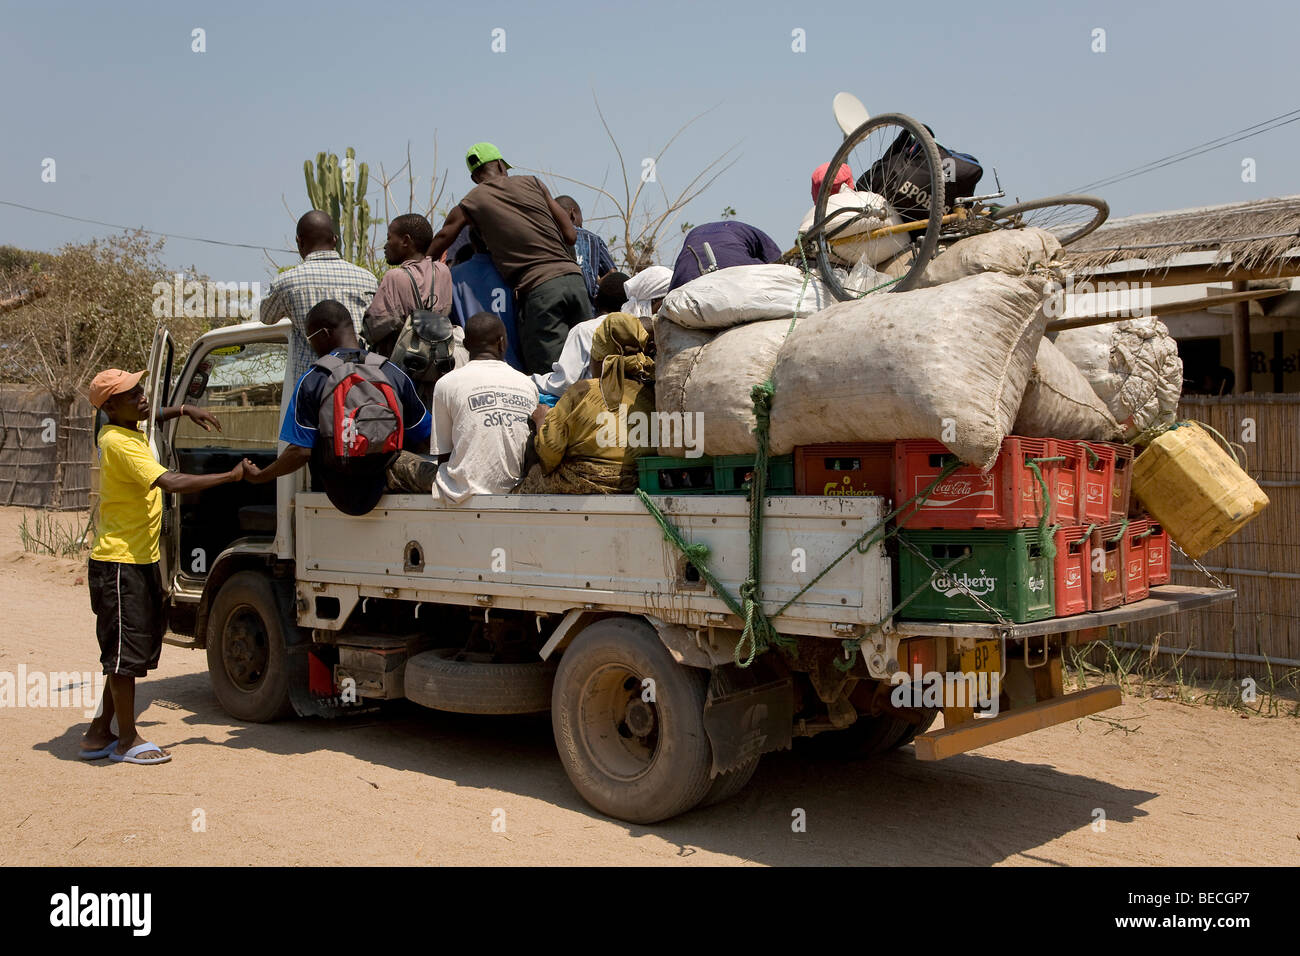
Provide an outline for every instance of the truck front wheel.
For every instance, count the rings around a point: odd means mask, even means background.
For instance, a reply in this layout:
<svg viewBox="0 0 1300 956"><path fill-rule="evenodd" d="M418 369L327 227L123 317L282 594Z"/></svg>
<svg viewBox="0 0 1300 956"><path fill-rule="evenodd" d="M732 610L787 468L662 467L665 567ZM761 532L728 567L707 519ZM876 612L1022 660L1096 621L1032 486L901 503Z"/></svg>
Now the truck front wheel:
<svg viewBox="0 0 1300 956"><path fill-rule="evenodd" d="M647 622L611 617L596 622L577 635L560 659L552 697L552 722L557 748L565 770L581 797L600 812L632 823L649 824L683 813L700 803L710 789L711 748L702 720L710 674L676 663Z"/></svg>
<svg viewBox="0 0 1300 956"><path fill-rule="evenodd" d="M208 616L207 659L212 687L222 709L236 719L252 722L268 722L289 716L293 711L289 693L288 665L282 613L271 583L264 575L254 571L242 571L233 575L221 585Z"/></svg>

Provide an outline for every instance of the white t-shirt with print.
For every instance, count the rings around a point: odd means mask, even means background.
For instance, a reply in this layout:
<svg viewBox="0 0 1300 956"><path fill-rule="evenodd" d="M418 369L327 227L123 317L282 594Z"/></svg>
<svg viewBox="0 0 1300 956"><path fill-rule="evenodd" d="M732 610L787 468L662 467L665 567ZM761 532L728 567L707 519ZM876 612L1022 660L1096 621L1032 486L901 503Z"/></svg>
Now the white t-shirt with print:
<svg viewBox="0 0 1300 956"><path fill-rule="evenodd" d="M433 394L433 430L430 447L434 455L451 455L438 469L434 492L444 501L459 503L476 494L509 494L519 482L529 433L529 419L538 402L538 390L530 378L502 361L478 359L439 378Z"/></svg>

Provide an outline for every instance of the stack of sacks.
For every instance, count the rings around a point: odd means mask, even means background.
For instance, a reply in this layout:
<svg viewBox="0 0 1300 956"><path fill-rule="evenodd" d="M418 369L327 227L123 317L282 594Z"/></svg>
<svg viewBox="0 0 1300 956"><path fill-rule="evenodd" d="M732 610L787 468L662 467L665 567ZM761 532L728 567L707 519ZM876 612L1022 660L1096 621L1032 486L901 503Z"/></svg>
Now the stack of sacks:
<svg viewBox="0 0 1300 956"><path fill-rule="evenodd" d="M656 399L659 413L702 413L702 451L708 455L747 454L756 451L751 388L771 377L775 385L770 452L785 455L796 445L840 441L875 441L923 437L940 439L967 462L988 468L1015 419L1044 329L1046 282L991 273L973 276L932 289L869 296L861 300L839 303L798 319L791 331L789 317L763 319L735 326L719 334L678 326L666 300L656 322L657 364ZM685 449L660 446L661 454L681 456Z"/></svg>
<svg viewBox="0 0 1300 956"><path fill-rule="evenodd" d="M1131 440L1140 433L1155 426L1168 426L1174 422L1181 393L1183 370L1176 343L1163 323L1154 316L1059 332L1054 344L1081 372L1121 425L1125 440Z"/></svg>
<svg viewBox="0 0 1300 956"><path fill-rule="evenodd" d="M1013 428L1013 434L1028 437L1051 437L1069 440L1116 441L1121 437L1121 428L1111 412L1076 366L1059 351L1045 336L1039 343L1036 359Z"/></svg>
<svg viewBox="0 0 1300 956"><path fill-rule="evenodd" d="M920 285L924 287L938 285L968 276L988 272L997 272L1017 276L1041 275L1054 278L1055 262L1062 248L1057 238L1049 232L1035 228L1000 230L970 237L959 241L933 259L926 267Z"/></svg>
<svg viewBox="0 0 1300 956"><path fill-rule="evenodd" d="M985 470L995 462L1003 438L1011 432L1047 321L1043 310L1048 284L1039 278L1019 278L992 272L959 279L941 286L901 293L871 295L856 301L839 303L800 321L781 347L773 375L775 394L772 411L771 453L787 454L798 444L928 438L939 440L964 461ZM711 417L704 418L706 450Z"/></svg>

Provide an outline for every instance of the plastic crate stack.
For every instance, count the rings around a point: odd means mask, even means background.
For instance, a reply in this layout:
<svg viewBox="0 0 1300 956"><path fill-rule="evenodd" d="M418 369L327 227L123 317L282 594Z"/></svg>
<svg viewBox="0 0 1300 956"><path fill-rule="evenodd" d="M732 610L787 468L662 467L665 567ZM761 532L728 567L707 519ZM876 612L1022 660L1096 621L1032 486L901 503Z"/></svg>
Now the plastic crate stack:
<svg viewBox="0 0 1300 956"><path fill-rule="evenodd" d="M896 600L919 592L898 615L899 619L995 622L1001 617L1019 623L1102 610L1147 598L1150 588L1170 581L1169 536L1131 500L1130 488L1134 449L1122 444L1008 436L988 473L962 464L945 477L922 503L910 505L897 516ZM821 444L797 447L792 455L771 458L766 488L768 495L879 496L903 503L922 493L956 458L941 442L920 439L890 442ZM640 488L654 495L748 494L755 462L751 456L674 458L654 456L638 459ZM1040 520L1045 508L1054 548L1041 539Z"/></svg>

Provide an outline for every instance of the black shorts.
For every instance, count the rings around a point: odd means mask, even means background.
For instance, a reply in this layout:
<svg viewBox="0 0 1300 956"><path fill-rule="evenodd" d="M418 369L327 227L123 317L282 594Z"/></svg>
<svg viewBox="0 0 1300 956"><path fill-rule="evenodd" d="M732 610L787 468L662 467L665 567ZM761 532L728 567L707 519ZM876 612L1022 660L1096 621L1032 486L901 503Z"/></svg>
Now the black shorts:
<svg viewBox="0 0 1300 956"><path fill-rule="evenodd" d="M142 677L158 665L166 622L161 574L158 562L146 565L101 561L90 559L87 576L92 609L97 616L97 632L104 675Z"/></svg>

